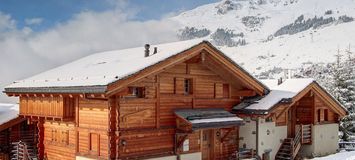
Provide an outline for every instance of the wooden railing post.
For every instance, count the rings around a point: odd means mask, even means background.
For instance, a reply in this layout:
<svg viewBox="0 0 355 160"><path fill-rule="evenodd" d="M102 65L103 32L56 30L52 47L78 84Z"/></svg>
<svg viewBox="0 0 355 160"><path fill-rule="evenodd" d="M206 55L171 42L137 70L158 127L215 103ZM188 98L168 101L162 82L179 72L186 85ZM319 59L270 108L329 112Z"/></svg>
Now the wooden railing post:
<svg viewBox="0 0 355 160"><path fill-rule="evenodd" d="M19 143L17 145L17 160L19 159L19 149L21 141L19 141Z"/></svg>
<svg viewBox="0 0 355 160"><path fill-rule="evenodd" d="M304 137L303 130L303 125L301 123L301 143L305 142L304 141L303 135Z"/></svg>

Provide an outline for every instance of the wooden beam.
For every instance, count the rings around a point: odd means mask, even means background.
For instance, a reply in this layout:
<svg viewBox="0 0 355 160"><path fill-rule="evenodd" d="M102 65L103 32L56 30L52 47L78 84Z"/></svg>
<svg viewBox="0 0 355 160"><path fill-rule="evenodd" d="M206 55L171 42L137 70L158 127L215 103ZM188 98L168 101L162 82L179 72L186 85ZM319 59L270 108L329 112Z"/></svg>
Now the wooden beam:
<svg viewBox="0 0 355 160"><path fill-rule="evenodd" d="M108 106L109 110L108 116L109 132L109 151L110 159L113 160L117 158L116 151L117 148L115 147L117 146L116 142L116 138L117 138L115 133L117 129L116 127L117 125L116 119L117 115L116 116L117 105L116 107L117 103L116 100L117 100L116 96L113 96L109 98Z"/></svg>
<svg viewBox="0 0 355 160"><path fill-rule="evenodd" d="M254 90L250 90L246 89L244 90L240 90L233 93L233 95L244 97L248 97L255 96L257 94Z"/></svg>
<svg viewBox="0 0 355 160"><path fill-rule="evenodd" d="M16 118L11 120L5 123L0 125L0 132L11 127L20 123L26 121L26 118L18 117Z"/></svg>

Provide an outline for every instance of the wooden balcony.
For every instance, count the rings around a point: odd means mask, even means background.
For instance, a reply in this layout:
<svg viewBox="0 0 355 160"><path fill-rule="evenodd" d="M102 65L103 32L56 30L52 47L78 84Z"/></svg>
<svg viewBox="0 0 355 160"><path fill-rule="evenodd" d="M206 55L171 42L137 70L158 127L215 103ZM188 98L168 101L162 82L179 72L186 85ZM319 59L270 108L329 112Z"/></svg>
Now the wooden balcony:
<svg viewBox="0 0 355 160"><path fill-rule="evenodd" d="M29 116L32 117L58 118L61 119L74 118L75 114L75 98L65 97L20 97L20 115L27 117Z"/></svg>

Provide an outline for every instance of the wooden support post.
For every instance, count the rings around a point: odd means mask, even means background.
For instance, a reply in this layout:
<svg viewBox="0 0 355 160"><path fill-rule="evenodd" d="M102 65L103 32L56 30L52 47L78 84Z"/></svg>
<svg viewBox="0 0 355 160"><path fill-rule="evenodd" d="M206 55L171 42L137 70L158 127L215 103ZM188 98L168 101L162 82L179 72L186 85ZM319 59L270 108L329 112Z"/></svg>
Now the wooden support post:
<svg viewBox="0 0 355 160"><path fill-rule="evenodd" d="M300 125L301 129L301 143L303 144L304 143L303 132L303 125L302 124Z"/></svg>
<svg viewBox="0 0 355 160"><path fill-rule="evenodd" d="M116 159L116 139L116 109L117 111L116 107L117 103L116 102L116 96L113 96L109 98L109 133L109 158L112 160Z"/></svg>
<svg viewBox="0 0 355 160"><path fill-rule="evenodd" d="M79 97L76 97L75 100L75 125L76 135L75 139L76 137L76 141L75 144L76 142L75 149L76 153L80 152L79 151L79 133L77 128L79 127L79 109L80 111L79 106Z"/></svg>
<svg viewBox="0 0 355 160"><path fill-rule="evenodd" d="M37 145L38 151L38 156L39 160L43 160L44 158L44 142L43 144L44 138L44 118L39 118L37 123L38 135L38 141Z"/></svg>
<svg viewBox="0 0 355 160"><path fill-rule="evenodd" d="M118 133L120 126L120 105L119 101L120 103L120 98L118 97L116 97L116 126L115 135L116 139L115 137L116 147L116 157L118 158L116 158L117 160L120 156L119 147L120 143L118 142L120 142L119 131Z"/></svg>

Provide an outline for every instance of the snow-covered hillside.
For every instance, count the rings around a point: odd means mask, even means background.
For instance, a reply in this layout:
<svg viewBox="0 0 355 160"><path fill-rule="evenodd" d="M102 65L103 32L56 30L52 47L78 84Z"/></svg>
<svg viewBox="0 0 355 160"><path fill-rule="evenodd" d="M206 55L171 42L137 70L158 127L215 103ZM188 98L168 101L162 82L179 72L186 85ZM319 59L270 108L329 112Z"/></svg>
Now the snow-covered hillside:
<svg viewBox="0 0 355 160"><path fill-rule="evenodd" d="M304 64L310 62L327 62L334 61L338 48L342 51L349 48L355 50L355 21L353 21L355 16L355 0L248 0L222 0L222 1L201 6L192 10L184 12L177 16L172 18L190 29L187 33L191 32L192 27L198 31L204 29L204 32L194 32L198 37L211 38L217 29L223 29L231 31L235 34L230 36L232 40L241 42L240 39L244 40L247 44L237 43L225 43L229 45L221 45L220 47L225 53L229 54L249 71L255 74L259 74L264 71L279 67L290 69L300 67ZM221 37L227 39L225 35ZM187 38L193 38L193 35ZM180 33L185 30L183 28Z"/></svg>

